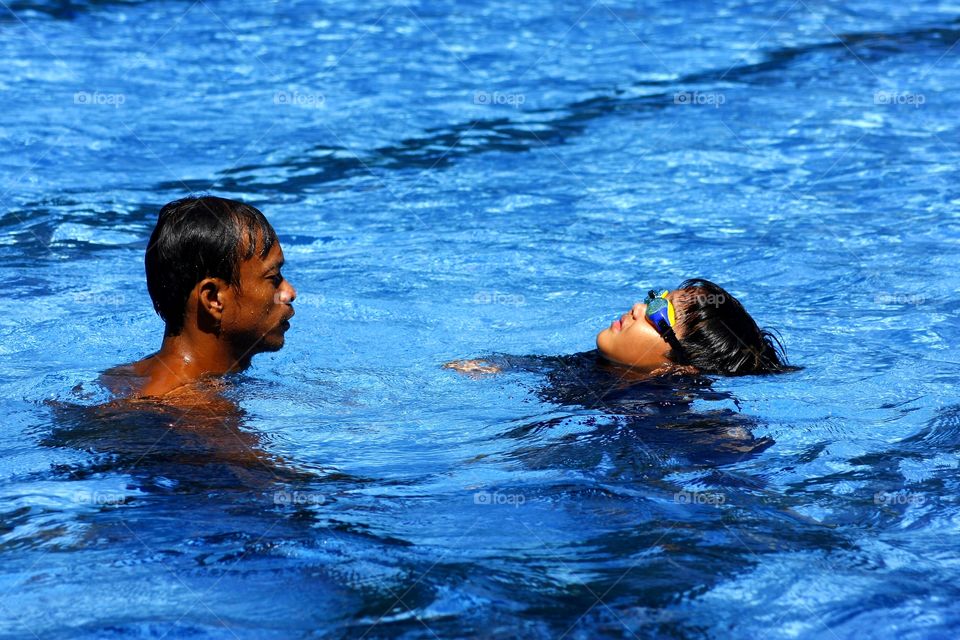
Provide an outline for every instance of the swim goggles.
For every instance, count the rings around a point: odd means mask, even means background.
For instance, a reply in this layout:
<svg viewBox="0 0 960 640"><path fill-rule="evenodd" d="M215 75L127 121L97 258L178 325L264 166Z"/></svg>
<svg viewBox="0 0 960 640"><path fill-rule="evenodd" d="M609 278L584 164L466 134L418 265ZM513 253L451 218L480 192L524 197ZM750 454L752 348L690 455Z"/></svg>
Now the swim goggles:
<svg viewBox="0 0 960 640"><path fill-rule="evenodd" d="M666 337L668 333L672 331L676 323L676 314L674 306L667 297L669 291L665 289L661 290L650 290L647 295L644 301L646 305L645 318L657 331L660 335Z"/></svg>

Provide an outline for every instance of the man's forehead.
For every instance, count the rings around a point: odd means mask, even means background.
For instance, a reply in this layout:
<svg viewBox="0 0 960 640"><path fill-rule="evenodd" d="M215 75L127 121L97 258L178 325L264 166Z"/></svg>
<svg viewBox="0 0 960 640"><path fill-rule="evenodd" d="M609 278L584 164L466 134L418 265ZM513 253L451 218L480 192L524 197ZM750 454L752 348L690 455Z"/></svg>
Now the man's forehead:
<svg viewBox="0 0 960 640"><path fill-rule="evenodd" d="M264 262L272 264L275 263L282 263L284 260L284 256L279 241L275 241L269 252L264 260Z"/></svg>
<svg viewBox="0 0 960 640"><path fill-rule="evenodd" d="M240 266L243 271L260 272L282 265L284 261L284 257L280 243L276 240L266 256L262 257L259 251L255 251L253 255L250 259L242 261Z"/></svg>

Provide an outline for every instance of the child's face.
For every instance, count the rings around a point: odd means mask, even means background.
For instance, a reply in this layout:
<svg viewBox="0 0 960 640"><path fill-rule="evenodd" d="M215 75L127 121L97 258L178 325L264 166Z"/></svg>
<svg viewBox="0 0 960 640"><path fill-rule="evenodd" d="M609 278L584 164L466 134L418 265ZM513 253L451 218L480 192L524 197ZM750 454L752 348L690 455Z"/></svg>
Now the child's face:
<svg viewBox="0 0 960 640"><path fill-rule="evenodd" d="M653 326L646 320L645 315L647 304L637 302L632 308L597 335L597 348L606 358L627 365L651 369L672 363L667 357L670 347ZM670 291L667 298L676 305L678 291Z"/></svg>

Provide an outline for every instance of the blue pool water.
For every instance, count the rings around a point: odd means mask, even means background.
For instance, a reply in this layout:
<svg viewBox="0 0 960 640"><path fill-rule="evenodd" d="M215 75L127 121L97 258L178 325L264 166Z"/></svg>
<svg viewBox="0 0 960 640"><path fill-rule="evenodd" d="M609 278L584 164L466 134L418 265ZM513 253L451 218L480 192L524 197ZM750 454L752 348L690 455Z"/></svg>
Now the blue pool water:
<svg viewBox="0 0 960 640"><path fill-rule="evenodd" d="M510 2L88 1L7 0L0 9L0 245L3 310L0 320L0 637L384 638L397 637L949 638L960 625L960 368L960 276L959 4L947 2ZM299 300L285 350L260 357L226 392L242 411L207 438L192 416L98 408L108 397L94 383L100 370L153 352L163 329L146 296L141 257L159 206L192 190L242 199L262 208L278 230ZM778 329L799 372L776 376L612 386L580 359L531 359L499 376L474 379L440 368L449 359L495 354L573 354L593 348L593 336L653 285L670 285L700 275L727 286L762 323Z"/></svg>

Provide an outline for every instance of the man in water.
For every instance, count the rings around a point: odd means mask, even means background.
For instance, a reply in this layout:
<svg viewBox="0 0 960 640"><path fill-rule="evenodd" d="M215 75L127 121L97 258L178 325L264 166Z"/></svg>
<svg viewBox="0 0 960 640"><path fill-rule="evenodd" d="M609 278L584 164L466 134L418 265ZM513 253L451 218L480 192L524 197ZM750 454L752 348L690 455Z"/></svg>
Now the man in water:
<svg viewBox="0 0 960 640"><path fill-rule="evenodd" d="M104 373L101 381L117 394L143 397L174 396L187 393L199 382L246 369L255 353L281 350L293 311L296 291L280 272L285 260L275 231L260 210L240 202L211 196L183 198L163 206L146 250L145 261L147 285L155 310L166 323L162 343L158 352L136 362L114 368Z"/></svg>

